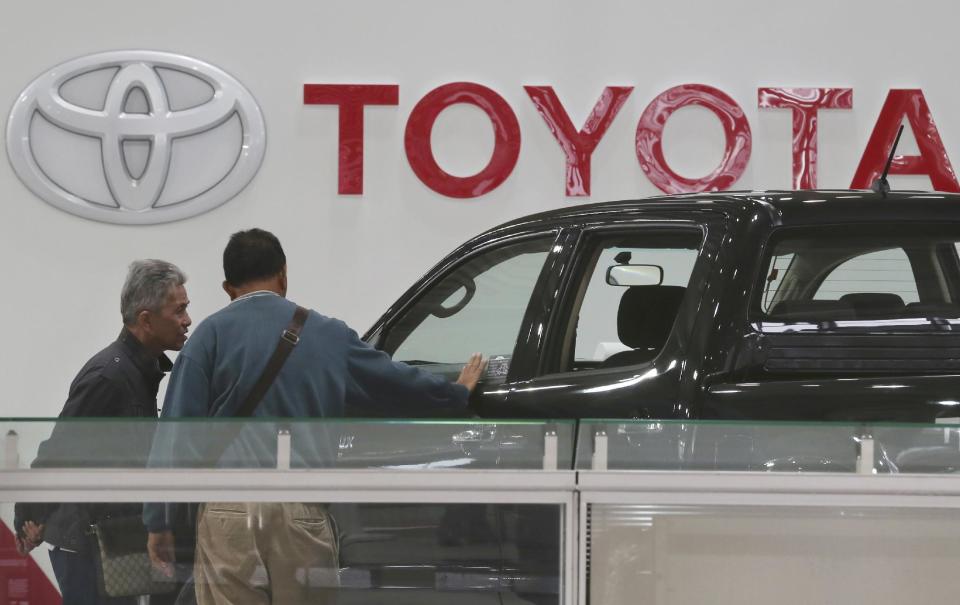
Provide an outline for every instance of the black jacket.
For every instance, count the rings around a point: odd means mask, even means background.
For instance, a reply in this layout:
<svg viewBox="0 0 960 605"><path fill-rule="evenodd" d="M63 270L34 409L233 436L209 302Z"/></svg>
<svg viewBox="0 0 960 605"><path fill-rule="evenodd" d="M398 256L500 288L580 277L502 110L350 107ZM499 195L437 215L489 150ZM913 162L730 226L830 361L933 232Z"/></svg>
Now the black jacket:
<svg viewBox="0 0 960 605"><path fill-rule="evenodd" d="M124 328L117 340L92 357L79 372L70 387L69 394L60 416L72 420L57 423L50 437L40 445L37 456L31 466L35 468L105 467L144 468L149 454L155 422L129 423L130 418L157 418L157 394L160 382L172 365L166 356L151 357L136 338ZM37 504L20 503L15 506L15 529L21 536L23 524L29 520L45 525L44 540L52 545L79 551L85 550L89 544L87 533L90 524L101 518L140 514L140 504ZM95 421L78 421L78 417L99 418Z"/></svg>

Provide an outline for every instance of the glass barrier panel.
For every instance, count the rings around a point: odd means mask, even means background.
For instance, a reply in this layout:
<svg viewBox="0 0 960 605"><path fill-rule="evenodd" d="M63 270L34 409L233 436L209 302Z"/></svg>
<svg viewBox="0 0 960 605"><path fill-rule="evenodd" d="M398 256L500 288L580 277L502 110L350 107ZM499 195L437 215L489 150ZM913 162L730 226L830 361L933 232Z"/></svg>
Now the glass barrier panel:
<svg viewBox="0 0 960 605"><path fill-rule="evenodd" d="M556 449L557 468L568 471L572 468L575 421L423 420L279 419L163 419L64 418L60 419L0 419L0 468L275 468L287 458L290 468L384 468L407 469L451 468L496 469L544 469L545 457Z"/></svg>
<svg viewBox="0 0 960 605"><path fill-rule="evenodd" d="M953 473L960 472L960 425L953 423L932 425L876 425L870 428L868 435L875 441L876 472L915 473Z"/></svg>
<svg viewBox="0 0 960 605"><path fill-rule="evenodd" d="M278 503L211 502L200 505L152 505L172 512L174 562L161 569L151 565L145 553L146 534L140 521L142 505L133 503L37 505L16 504L19 522L32 517L45 520L46 540L24 557L17 550L14 535L14 503L0 504L0 595L19 605L57 605L61 591L133 591L134 595L154 591L168 595L156 601L173 602L173 595L183 590L203 596L218 595L222 602L241 603L270 602L297 605L320 603L390 605L398 603L488 605L531 603L561 605L562 504L514 504ZM84 525L97 520L98 533L72 532L69 524ZM72 579L63 579L65 568L74 571ZM112 575L122 566L125 576Z"/></svg>
<svg viewBox="0 0 960 605"><path fill-rule="evenodd" d="M583 471L597 467L597 444L606 441L606 468L614 470L775 471L780 472L856 472L863 438L871 435L871 428L861 424L728 422L721 421L583 420L578 435L576 468ZM878 459L876 472L893 472L886 460ZM904 428L915 437L919 437L922 431Z"/></svg>
<svg viewBox="0 0 960 605"><path fill-rule="evenodd" d="M960 561L960 510L930 508L693 506L677 507L618 504L591 504L588 546L588 602L592 605L621 605L625 603L708 605L808 605L812 603L867 603L874 605L953 602L960 588L960 576L955 571Z"/></svg>
<svg viewBox="0 0 960 605"><path fill-rule="evenodd" d="M552 435L557 448L557 469L572 470L574 421L553 422L491 421L478 419L471 422L424 421L410 422L348 421L333 423L304 423L294 428L293 438L295 459L294 467L310 467L314 451L310 448L317 443L336 444L335 467L340 468L377 468L400 469L449 468L497 469L543 469L547 436Z"/></svg>

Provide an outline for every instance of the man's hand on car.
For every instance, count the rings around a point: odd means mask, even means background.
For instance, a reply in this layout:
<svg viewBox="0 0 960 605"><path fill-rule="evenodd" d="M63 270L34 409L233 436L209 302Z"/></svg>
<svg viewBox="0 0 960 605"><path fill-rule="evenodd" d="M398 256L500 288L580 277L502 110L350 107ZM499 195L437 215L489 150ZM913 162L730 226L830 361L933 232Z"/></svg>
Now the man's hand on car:
<svg viewBox="0 0 960 605"><path fill-rule="evenodd" d="M456 382L467 387L472 392L476 386L479 380L483 375L486 369L488 360L479 353L474 353L469 359L460 374Z"/></svg>

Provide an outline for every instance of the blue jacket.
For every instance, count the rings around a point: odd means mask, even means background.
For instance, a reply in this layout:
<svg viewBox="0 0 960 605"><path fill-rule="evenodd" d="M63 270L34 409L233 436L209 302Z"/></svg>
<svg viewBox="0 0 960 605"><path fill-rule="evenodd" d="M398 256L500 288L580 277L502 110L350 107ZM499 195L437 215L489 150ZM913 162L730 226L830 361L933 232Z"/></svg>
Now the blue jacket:
<svg viewBox="0 0 960 605"><path fill-rule="evenodd" d="M394 416L419 413L431 408L466 408L468 388L391 359L387 354L370 346L343 322L310 311L296 346L255 411L254 417L283 418L340 418L346 409L389 408ZM271 293L259 293L236 300L201 323L178 355L169 381L161 418L232 417L261 374L297 307L294 303ZM277 422L250 422L238 439L227 430L225 454L216 443L225 441L212 434L208 423L163 423L154 440L151 467L217 466L250 468L275 466ZM292 429L293 466L328 466L335 452L323 424L297 423ZM143 514L150 531L168 528L162 507L147 505Z"/></svg>

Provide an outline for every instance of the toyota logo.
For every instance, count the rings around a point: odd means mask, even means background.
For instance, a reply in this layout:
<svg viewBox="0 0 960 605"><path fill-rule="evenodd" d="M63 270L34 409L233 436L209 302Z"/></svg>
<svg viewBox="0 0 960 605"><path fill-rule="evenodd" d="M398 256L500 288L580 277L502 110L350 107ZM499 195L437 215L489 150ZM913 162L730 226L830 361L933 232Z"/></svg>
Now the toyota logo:
<svg viewBox="0 0 960 605"><path fill-rule="evenodd" d="M119 224L145 224L169 222L193 216L219 206L241 191L251 180L261 164L265 148L265 125L256 100L237 80L218 68L188 56L152 51L119 51L90 55L61 64L33 81L20 95L11 112L7 124L7 152L15 172L31 191L57 208L88 219Z"/></svg>

